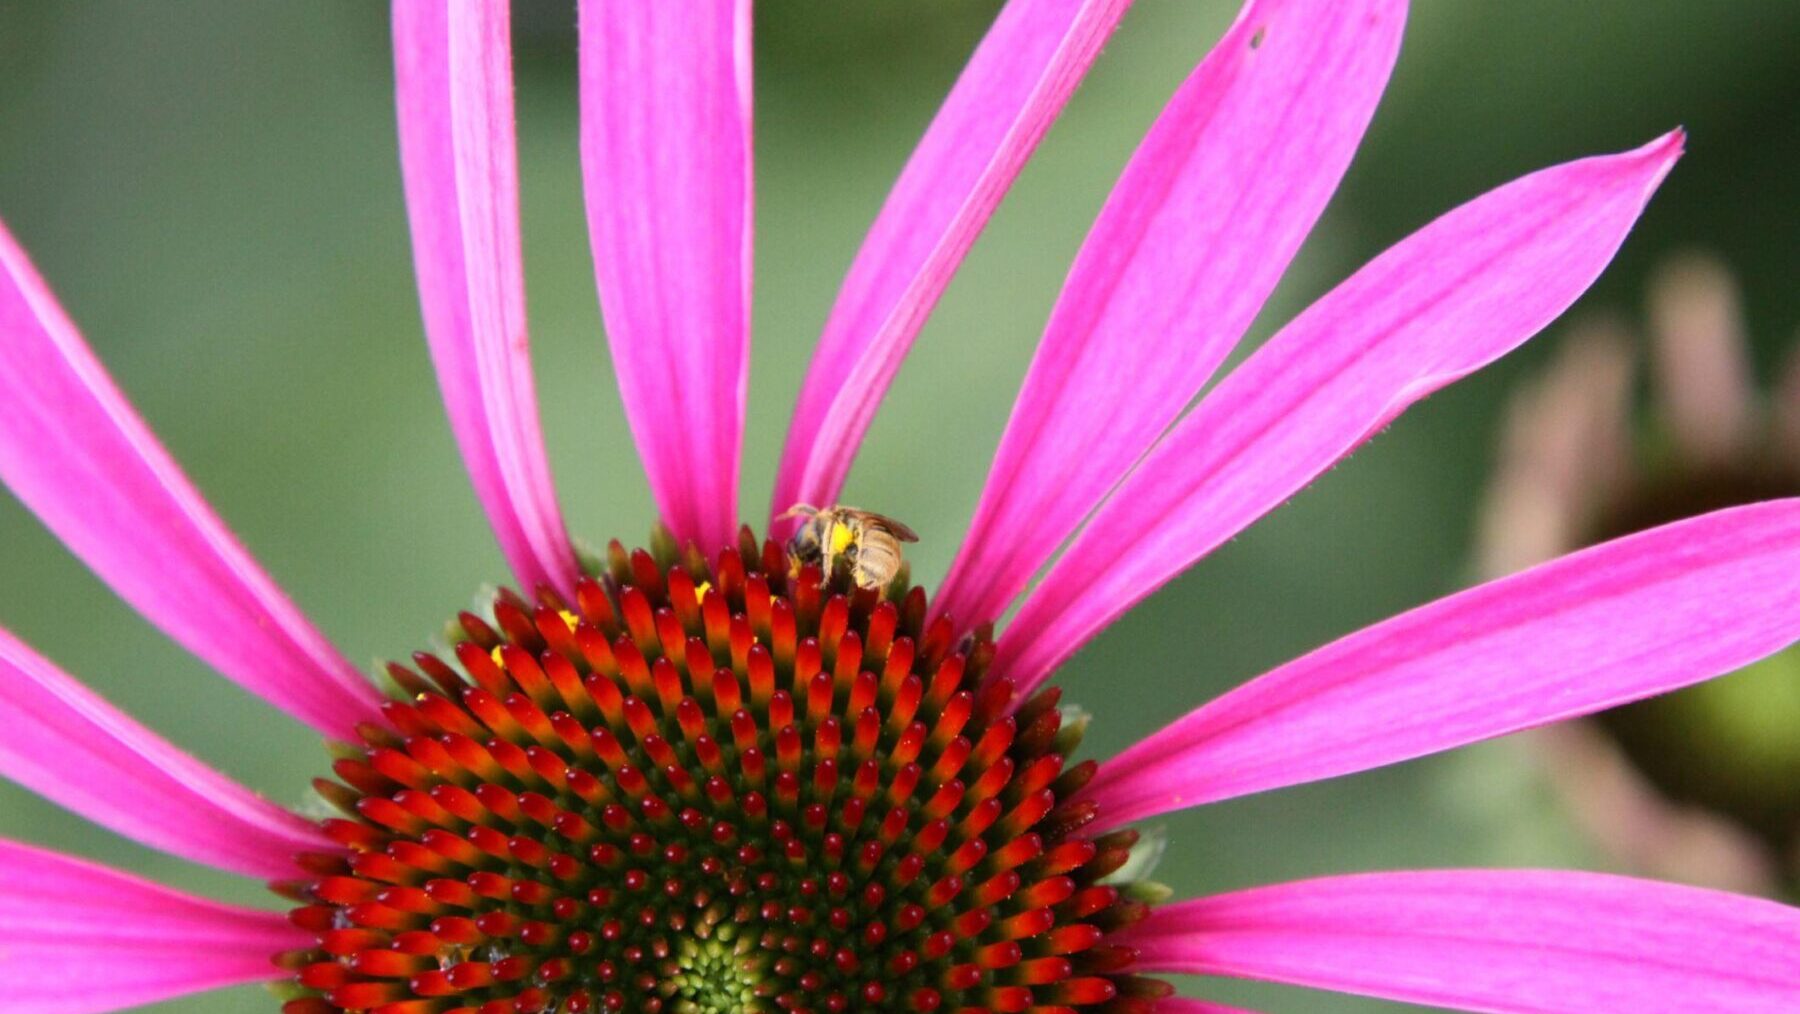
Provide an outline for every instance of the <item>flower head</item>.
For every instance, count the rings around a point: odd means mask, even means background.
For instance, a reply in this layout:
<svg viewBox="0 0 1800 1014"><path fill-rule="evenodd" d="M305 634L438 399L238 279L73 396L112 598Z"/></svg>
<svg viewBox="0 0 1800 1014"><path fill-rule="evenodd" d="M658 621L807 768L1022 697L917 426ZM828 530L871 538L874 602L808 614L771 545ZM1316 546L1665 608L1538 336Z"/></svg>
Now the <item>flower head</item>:
<svg viewBox="0 0 1800 1014"><path fill-rule="evenodd" d="M1005 678L985 680L994 644L980 634L956 646L948 620L928 621L921 589L886 597L802 566L787 574L788 553L745 532L741 548L722 551L715 566L618 548L603 580L580 578L572 603L545 589L536 605L506 594L493 604L494 623L463 613L456 667L426 652L389 673L406 694L318 788L346 813L323 828L349 854L313 853L290 891L295 923L318 934L318 945L283 957L315 996L290 1005L290 1014L371 1009L413 998L452 998L458 1008L508 1002L523 1010L1020 1010L1043 1005L1083 1008L1166 995L1167 987L1129 975L1132 951L1105 943L1108 934L1144 917L1133 887L1106 882L1127 861L1137 833L1079 834L1098 807L1072 799L1095 765L1064 765L1080 728L1062 728L1054 690L1017 703Z"/></svg>
<svg viewBox="0 0 1800 1014"><path fill-rule="evenodd" d="M288 1014L868 1011L1196 1012L1221 1008L1173 996L1159 976L1194 973L1266 979L1481 1010L1792 1009L1800 999L1800 912L1765 901L1619 878L1558 872L1440 871L1329 878L1173 903L1134 877L1132 822L1177 808L1379 766L1686 685L1784 648L1800 634L1800 502L1755 504L1635 535L1442 600L1326 646L1184 716L1108 761L1073 760L1083 723L1065 722L1047 678L1096 632L1432 392L1514 348L1563 311L1602 269L1681 150L1679 131L1632 151L1554 166L1501 187L1425 226L1324 296L1184 413L1240 338L1338 184L1399 51L1403 3L1254 0L1174 95L1124 172L1069 273L957 559L930 603L897 562L887 585L869 575L856 532L761 542L737 523L751 250L749 6L740 0L581 3L582 159L600 299L628 416L666 532L650 549L585 560L566 536L538 431L524 320L505 4L397 0L394 21L402 158L426 332L463 459L519 585L459 622L454 649L390 667L388 693L359 678L234 541L113 387L10 237L0 244L0 477L99 575L180 643L334 740L332 776L315 785L343 814L315 825L232 784L118 713L22 644L0 635L0 771L103 825L179 855L273 881L288 914L222 906L22 844L0 843L0 1011L105 1011L239 981L278 981ZM860 436L949 276L1122 14L1124 0L1011 0L993 25L898 181L846 279L795 412L770 514L837 500Z"/></svg>
<svg viewBox="0 0 1800 1014"><path fill-rule="evenodd" d="M1483 569L1501 574L1606 538L1710 510L1800 493L1800 355L1790 353L1775 388L1763 395L1754 384L1735 282L1726 268L1711 257L1691 253L1672 258L1655 273L1647 300L1652 426L1635 426L1631 394L1638 356L1632 332L1608 316L1573 328L1553 368L1515 397L1479 540ZM1615 709L1592 721L1549 729L1535 744L1577 821L1625 867L1637 872L1769 894L1800 890L1800 745L1788 727L1800 708L1800 651L1790 650L1763 660L1731 679Z"/></svg>

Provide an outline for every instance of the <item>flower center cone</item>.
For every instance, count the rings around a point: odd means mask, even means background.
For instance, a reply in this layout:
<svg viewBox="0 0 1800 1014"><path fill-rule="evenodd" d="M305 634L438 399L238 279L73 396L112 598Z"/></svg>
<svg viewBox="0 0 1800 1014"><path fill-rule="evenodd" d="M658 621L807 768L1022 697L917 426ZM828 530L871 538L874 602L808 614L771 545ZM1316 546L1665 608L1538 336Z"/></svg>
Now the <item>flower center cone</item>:
<svg viewBox="0 0 1800 1014"><path fill-rule="evenodd" d="M1084 836L1095 804L1069 798L1093 775L1094 762L1066 765L1081 728L1063 724L1055 689L1016 703L1010 682L987 672L995 644L987 630L957 640L947 617L927 623L926 595L902 574L876 590L799 563L747 531L712 563L663 539L656 554L611 545L604 573L580 580L572 603L543 588L532 602L503 590L487 619L464 612L455 627L454 663L423 651L388 672L401 692L355 746L341 746L319 792L345 814L323 824L345 853L300 856L301 875L274 888L299 903L290 918L317 935L317 948L279 956L293 973L284 1014L520 1014L625 1011L678 1014L871 1011L1146 1012L1170 987L1129 973L1137 953L1107 936L1145 916L1152 891L1108 880L1130 858L1136 831Z"/></svg>

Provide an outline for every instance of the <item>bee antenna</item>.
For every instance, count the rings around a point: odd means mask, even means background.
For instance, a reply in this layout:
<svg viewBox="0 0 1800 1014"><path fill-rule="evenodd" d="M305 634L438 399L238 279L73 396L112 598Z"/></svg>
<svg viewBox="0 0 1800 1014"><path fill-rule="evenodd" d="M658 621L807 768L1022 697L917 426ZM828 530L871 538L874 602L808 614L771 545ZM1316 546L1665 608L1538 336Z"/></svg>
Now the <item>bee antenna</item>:
<svg viewBox="0 0 1800 1014"><path fill-rule="evenodd" d="M818 508L810 504L802 502L795 504L778 516L776 520L783 520L805 516L816 516L819 512Z"/></svg>

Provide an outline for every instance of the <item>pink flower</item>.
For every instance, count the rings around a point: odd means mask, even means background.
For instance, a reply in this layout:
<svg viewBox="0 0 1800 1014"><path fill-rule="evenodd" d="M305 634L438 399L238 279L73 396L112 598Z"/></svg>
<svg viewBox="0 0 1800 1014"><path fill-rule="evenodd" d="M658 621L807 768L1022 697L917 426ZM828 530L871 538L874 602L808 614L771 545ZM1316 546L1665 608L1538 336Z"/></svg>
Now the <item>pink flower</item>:
<svg viewBox="0 0 1800 1014"><path fill-rule="evenodd" d="M1759 391L1751 370L1749 334L1733 274L1711 255L1691 250L1666 259L1650 276L1639 330L1611 313L1578 322L1562 334L1553 364L1512 396L1478 528L1477 558L1481 573L1497 576L1608 538L1721 507L1800 494L1800 350L1790 349L1771 389ZM1581 830L1623 871L1779 897L1787 880L1800 899L1800 738L1792 735L1783 700L1800 686L1800 651L1788 650L1754 664L1733 677L1540 731L1523 744ZM1638 405L1639 372L1646 395Z"/></svg>
<svg viewBox="0 0 1800 1014"><path fill-rule="evenodd" d="M1370 119L1399 47L1402 2L1253 2L1174 96L1130 163L1073 266L935 609L905 580L862 588L736 530L750 279L749 8L743 1L581 3L582 156L600 296L629 419L671 542L653 555L615 549L588 574L565 533L538 431L523 312L506 5L396 3L401 148L427 334L458 444L525 597L503 592L488 619L464 614L456 669L427 653L391 670L393 696L364 681L294 608L212 513L113 386L10 236L0 243L0 478L122 597L222 673L347 746L318 788L347 815L315 825L259 798L158 739L10 636L0 635L0 771L100 824L176 855L265 879L300 906L286 916L219 905L19 843L0 843L0 1011L101 1012L241 981L289 980L288 1014L629 1010L1216 1011L1147 975L1234 975L1482 1011L1800 1010L1800 911L1764 900L1594 874L1535 871L1405 872L1319 879L1161 905L1146 886L1112 882L1136 837L1122 825L1174 809L1392 763L1694 683L1781 649L1800 638L1800 500L1743 506L1612 542L1444 599L1328 645L1193 711L1103 764L1062 765L1077 738L1040 685L1097 630L1301 487L1425 395L1506 353L1560 314L1600 272L1681 150L1678 131L1636 150L1558 165L1497 188L1406 238L1305 311L1182 415L1249 324L1333 191ZM861 434L946 280L1120 17L1124 0L1013 0L1003 11L903 173L849 274L800 397L773 504L834 502ZM988 623L1018 604L996 643Z"/></svg>

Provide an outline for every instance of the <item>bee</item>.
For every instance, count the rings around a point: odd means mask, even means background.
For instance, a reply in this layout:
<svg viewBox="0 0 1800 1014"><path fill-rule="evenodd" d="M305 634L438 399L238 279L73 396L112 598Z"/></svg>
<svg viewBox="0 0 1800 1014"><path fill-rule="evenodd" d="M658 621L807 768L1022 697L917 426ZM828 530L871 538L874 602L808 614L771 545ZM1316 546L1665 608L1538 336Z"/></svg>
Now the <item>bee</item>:
<svg viewBox="0 0 1800 1014"><path fill-rule="evenodd" d="M804 522L788 541L788 552L797 567L817 563L829 581L838 560L845 561L854 584L863 589L885 588L899 572L904 561L900 542L918 542L917 534L904 524L886 516L842 505L820 508L807 504L798 504L782 514L782 518L804 518Z"/></svg>

